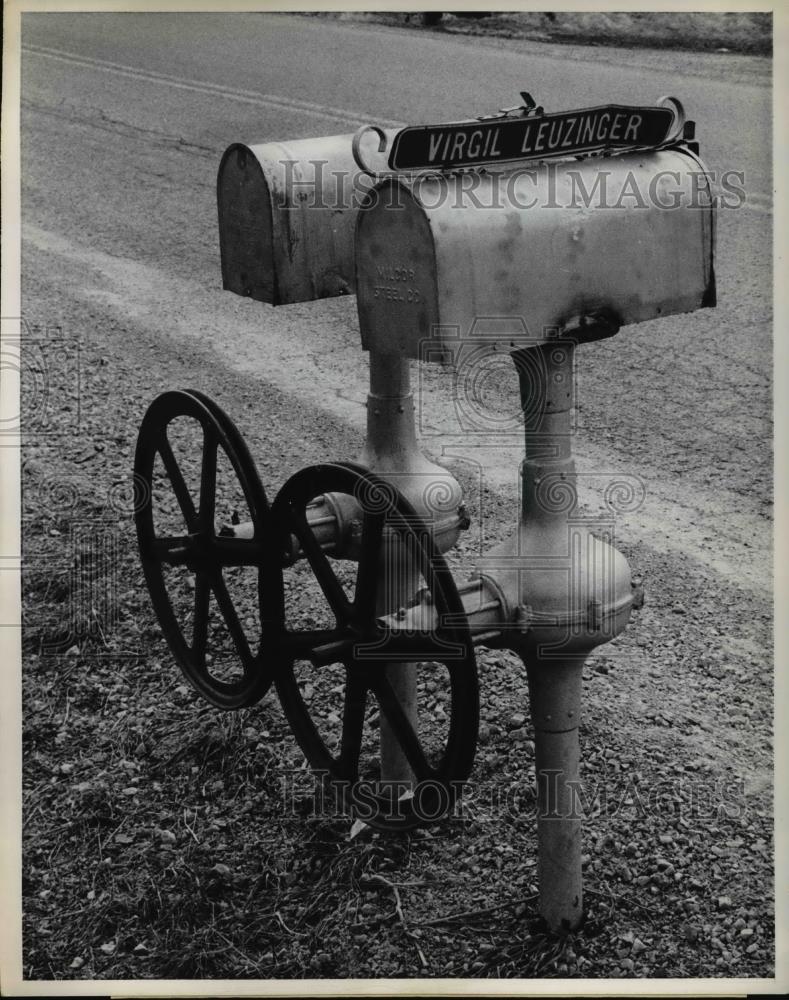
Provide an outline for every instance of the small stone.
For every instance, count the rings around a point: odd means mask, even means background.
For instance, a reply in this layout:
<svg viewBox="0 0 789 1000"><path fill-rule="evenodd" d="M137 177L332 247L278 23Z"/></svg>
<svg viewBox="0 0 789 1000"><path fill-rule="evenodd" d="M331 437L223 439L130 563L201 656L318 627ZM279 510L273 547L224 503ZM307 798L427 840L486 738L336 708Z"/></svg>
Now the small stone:
<svg viewBox="0 0 789 1000"><path fill-rule="evenodd" d="M740 930L740 937L747 938L752 937L754 932L752 927L745 927Z"/></svg>
<svg viewBox="0 0 789 1000"><path fill-rule="evenodd" d="M731 908L733 904L731 898L727 896L721 896L717 898L717 904L718 908L723 910L727 910Z"/></svg>
<svg viewBox="0 0 789 1000"><path fill-rule="evenodd" d="M221 877L226 878L230 877L231 873L231 869L226 865L222 863L216 863L211 870L217 874Z"/></svg>
<svg viewBox="0 0 789 1000"><path fill-rule="evenodd" d="M66 652L65 656L75 657L80 655L80 650L79 646L75 644L69 648Z"/></svg>
<svg viewBox="0 0 789 1000"><path fill-rule="evenodd" d="M675 604L672 608L673 613L683 615L687 614L687 609L681 604Z"/></svg>
<svg viewBox="0 0 789 1000"><path fill-rule="evenodd" d="M639 938L635 938L632 947L631 951L631 955L636 956L642 953L647 950L647 946Z"/></svg>
<svg viewBox="0 0 789 1000"><path fill-rule="evenodd" d="M701 932L700 928L697 924L685 923L683 927L684 936L688 942L693 943L697 941Z"/></svg>
<svg viewBox="0 0 789 1000"><path fill-rule="evenodd" d="M664 834L660 834L658 838L659 842L663 845L673 844L673 838L671 834L666 833Z"/></svg>
<svg viewBox="0 0 789 1000"><path fill-rule="evenodd" d="M84 960L81 956L76 956L70 964L70 968L77 969L81 968L84 964Z"/></svg>
<svg viewBox="0 0 789 1000"><path fill-rule="evenodd" d="M526 720L526 715L518 711L510 717L507 723L508 730L516 730L525 726Z"/></svg>
<svg viewBox="0 0 789 1000"><path fill-rule="evenodd" d="M490 729L486 724L482 723L479 727L478 734L478 742L481 744L485 744L489 742L491 734Z"/></svg>
<svg viewBox="0 0 789 1000"><path fill-rule="evenodd" d="M626 864L622 863L616 866L616 874L626 883L632 882L633 876L631 869Z"/></svg>

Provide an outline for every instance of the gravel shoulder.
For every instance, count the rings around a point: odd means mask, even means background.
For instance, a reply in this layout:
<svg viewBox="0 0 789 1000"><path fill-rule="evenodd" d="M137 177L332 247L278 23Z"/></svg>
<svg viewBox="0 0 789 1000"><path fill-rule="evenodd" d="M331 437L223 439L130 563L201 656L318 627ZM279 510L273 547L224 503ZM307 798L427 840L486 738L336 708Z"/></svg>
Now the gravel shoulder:
<svg viewBox="0 0 789 1000"><path fill-rule="evenodd" d="M545 937L536 924L533 762L523 668L511 653L480 654L483 726L471 797L460 815L417 833L391 838L369 831L351 840L349 821L320 813L304 764L271 692L258 707L227 716L203 705L179 677L152 617L136 556L129 475L137 426L147 403L164 388L197 385L230 411L247 437L272 494L288 473L314 460L359 453L360 431L302 400L296 424L289 395L272 383L227 369L209 345L169 334L168 315L155 328L78 293L67 297L30 242L24 273L37 276L26 314L45 350L50 423L72 432L30 436L23 455L25 844L25 975L34 978L85 978L626 977L762 977L773 971L770 603L689 560L636 541L623 547L634 568L648 580L648 602L621 639L593 655L586 670L582 739L587 807L585 869L588 914L584 932L559 941ZM478 515L504 533L514 498L477 487L459 462L455 471ZM110 630L96 629L73 587L90 571L94 595L115 587L118 609ZM89 567L74 524L101 526L116 556ZM464 564L476 544L473 528L454 557ZM403 921L395 913L392 885L400 886ZM42 414L33 409L24 418L31 429ZM30 383L22 395L29 405L37 398ZM75 384L73 360L78 348L80 379Z"/></svg>

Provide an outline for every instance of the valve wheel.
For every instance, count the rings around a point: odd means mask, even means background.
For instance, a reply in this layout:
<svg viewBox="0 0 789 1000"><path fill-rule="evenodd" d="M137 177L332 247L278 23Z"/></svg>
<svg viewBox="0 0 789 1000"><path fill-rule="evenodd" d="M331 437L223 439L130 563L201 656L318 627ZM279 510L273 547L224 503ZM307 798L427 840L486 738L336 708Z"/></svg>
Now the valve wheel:
<svg viewBox="0 0 789 1000"><path fill-rule="evenodd" d="M274 626L264 618L260 595L267 589L282 587L272 575L269 541L270 507L249 451L234 423L214 401L198 391L176 390L160 394L145 413L138 435L134 466L137 497L135 520L141 561L153 608L169 648L187 679L207 702L225 711L251 706L261 699L272 683L272 673L264 658L264 644ZM232 537L217 528L218 507L231 501L244 510L244 519L252 524L251 537ZM246 587L238 581L246 575Z"/></svg>
<svg viewBox="0 0 789 1000"><path fill-rule="evenodd" d="M479 701L475 655L463 606L449 568L433 542L427 527L398 489L359 466L339 462L308 467L295 474L281 489L272 506L273 533L283 546L291 545L294 536L305 559L292 568L300 576L289 585L291 595L296 589L303 604L308 602L308 584L322 599L326 612L322 628L302 628L304 613L300 608L298 628L284 627L279 645L281 654L275 681L281 704L296 739L312 768L337 791L346 809L372 826L404 829L438 819L450 809L473 765L479 718ZM386 599L377 592L387 582L383 567L396 561L404 552L436 605L438 626L432 632L404 633L386 627L379 616ZM359 563L350 567L333 558L321 547L308 522L307 507L314 498L328 493L353 497L360 515L350 526ZM384 717L415 778L409 792L397 799L379 776L367 779L367 762L380 759L371 739ZM391 663L416 663L418 686L432 712L420 703L417 728L410 720L385 669ZM274 620L285 620L284 605L272 605L266 614ZM330 711L332 694L337 711ZM436 699L445 698L440 710Z"/></svg>

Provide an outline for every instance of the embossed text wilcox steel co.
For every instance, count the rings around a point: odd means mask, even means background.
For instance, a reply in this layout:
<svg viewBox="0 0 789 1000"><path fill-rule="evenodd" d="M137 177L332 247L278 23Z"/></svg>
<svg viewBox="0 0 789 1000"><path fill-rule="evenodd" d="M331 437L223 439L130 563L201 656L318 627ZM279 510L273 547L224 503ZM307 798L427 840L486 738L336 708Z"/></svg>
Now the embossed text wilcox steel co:
<svg viewBox="0 0 789 1000"><path fill-rule="evenodd" d="M331 783L350 812L383 828L406 828L447 814L473 768L479 715L475 646L513 649L525 662L536 749L540 910L551 930L577 927L583 916L579 795L581 671L589 651L621 633L639 596L624 556L577 514L571 418L577 345L613 336L626 325L715 305L714 204L708 175L679 101L664 97L654 109L612 105L547 115L524 91L521 106L468 122L385 131L368 125L352 136L228 147L217 178L223 287L274 305L356 292L362 347L370 354L366 441L356 461L328 461L296 472L270 504L240 433L221 407L198 390L172 390L153 401L140 428L134 467L143 493L136 522L143 568L163 634L186 676L209 702L225 710L252 705L275 683L285 715L311 766ZM415 430L410 364L461 364L469 356L510 355L519 376L525 435L521 506L506 542L484 553L457 584L444 558L470 523L456 478L421 453ZM572 199L574 185L593 191L603 172L615 181L659 193L668 177L674 189L670 207L659 196L617 206ZM341 711L327 711L328 697L341 697ZM315 595L312 613L302 611L307 594Z"/></svg>

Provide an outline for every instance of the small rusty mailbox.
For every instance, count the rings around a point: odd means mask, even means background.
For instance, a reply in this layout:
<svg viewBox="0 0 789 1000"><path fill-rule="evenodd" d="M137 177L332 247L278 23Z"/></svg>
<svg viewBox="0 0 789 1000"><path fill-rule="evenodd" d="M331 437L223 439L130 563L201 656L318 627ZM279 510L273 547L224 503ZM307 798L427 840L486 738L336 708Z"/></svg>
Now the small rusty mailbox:
<svg viewBox="0 0 789 1000"><path fill-rule="evenodd" d="M224 153L218 172L217 192L223 288L274 305L318 299L352 293L354 288L353 235L357 209L369 187L367 174L358 167L353 148L353 134L312 139L249 145L234 142Z"/></svg>

